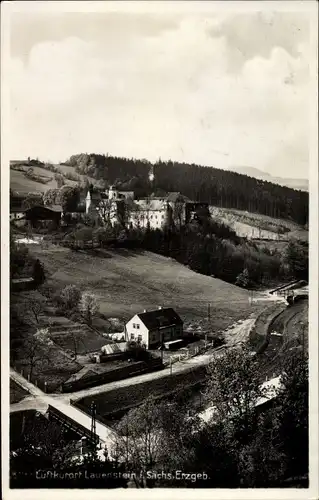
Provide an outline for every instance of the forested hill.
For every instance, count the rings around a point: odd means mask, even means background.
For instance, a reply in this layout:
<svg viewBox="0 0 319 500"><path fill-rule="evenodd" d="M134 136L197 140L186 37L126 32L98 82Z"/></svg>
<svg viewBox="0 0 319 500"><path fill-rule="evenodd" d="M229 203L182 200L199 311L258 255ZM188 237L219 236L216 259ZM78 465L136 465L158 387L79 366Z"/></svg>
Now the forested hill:
<svg viewBox="0 0 319 500"><path fill-rule="evenodd" d="M73 166L78 173L90 176L98 180L104 180L106 184L117 184L123 189L134 190L138 196L144 196L154 191L178 191L196 201L205 201L212 205L228 208L234 208L263 214L273 217L291 219L303 225L308 222L308 193L260 180L240 174L211 167L168 161L159 161L153 164L145 160L130 159L96 154L78 154L70 157L66 164ZM152 187L147 177L152 166L155 178Z"/></svg>

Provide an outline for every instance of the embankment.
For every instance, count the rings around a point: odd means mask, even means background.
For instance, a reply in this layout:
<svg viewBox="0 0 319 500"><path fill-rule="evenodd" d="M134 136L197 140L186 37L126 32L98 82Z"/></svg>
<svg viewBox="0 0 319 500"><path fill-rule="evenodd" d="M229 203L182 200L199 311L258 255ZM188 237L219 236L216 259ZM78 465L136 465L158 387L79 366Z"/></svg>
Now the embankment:
<svg viewBox="0 0 319 500"><path fill-rule="evenodd" d="M260 354L266 349L269 343L270 331L270 327L274 320L278 316L286 309L287 305L281 301L280 303L276 303L266 307L264 311L259 315L250 333L250 343L254 348L257 353Z"/></svg>
<svg viewBox="0 0 319 500"><path fill-rule="evenodd" d="M139 405L145 400L146 395L153 395L155 398L167 396L175 392L180 392L201 384L204 380L206 376L206 366L199 366L188 371L151 380L126 387L119 388L95 395L83 398L72 402L75 406L87 413L93 400L96 405L98 419L108 425L116 418L120 416L130 409Z"/></svg>

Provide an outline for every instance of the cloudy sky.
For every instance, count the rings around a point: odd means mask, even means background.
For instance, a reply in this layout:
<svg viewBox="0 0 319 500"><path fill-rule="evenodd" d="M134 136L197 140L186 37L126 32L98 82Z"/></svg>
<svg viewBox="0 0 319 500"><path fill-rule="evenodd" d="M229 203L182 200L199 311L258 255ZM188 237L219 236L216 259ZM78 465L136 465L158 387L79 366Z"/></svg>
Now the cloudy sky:
<svg viewBox="0 0 319 500"><path fill-rule="evenodd" d="M13 140L11 159L37 156L42 160L62 161L72 154L83 152L103 153L154 160L159 158L198 163L223 168L246 166L258 168L276 176L306 178L308 168L309 94L309 13L257 12L252 13L214 12L208 12L124 13L16 13L11 15L10 82L11 127Z"/></svg>

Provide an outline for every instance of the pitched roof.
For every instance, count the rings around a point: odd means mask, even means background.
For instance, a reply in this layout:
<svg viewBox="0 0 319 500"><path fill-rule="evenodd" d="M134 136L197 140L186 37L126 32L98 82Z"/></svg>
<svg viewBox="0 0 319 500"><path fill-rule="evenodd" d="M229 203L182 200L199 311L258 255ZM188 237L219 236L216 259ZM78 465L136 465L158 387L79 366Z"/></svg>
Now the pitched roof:
<svg viewBox="0 0 319 500"><path fill-rule="evenodd" d="M179 315L175 312L173 308L163 308L138 314L137 315L148 329L151 330L159 328L166 327L173 325L182 325L183 323Z"/></svg>

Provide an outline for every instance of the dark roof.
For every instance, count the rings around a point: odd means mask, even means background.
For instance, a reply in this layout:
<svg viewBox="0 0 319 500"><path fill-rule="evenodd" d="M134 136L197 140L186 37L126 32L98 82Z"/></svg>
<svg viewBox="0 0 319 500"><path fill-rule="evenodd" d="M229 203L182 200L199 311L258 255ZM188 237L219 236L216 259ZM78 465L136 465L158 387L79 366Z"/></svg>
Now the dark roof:
<svg viewBox="0 0 319 500"><path fill-rule="evenodd" d="M138 314L138 316L149 330L151 330L163 327L167 327L173 325L178 325L176 324L182 325L183 323L179 315L175 312L173 308L163 308Z"/></svg>
<svg viewBox="0 0 319 500"><path fill-rule="evenodd" d="M59 213L61 217L62 207L56 204L53 208L49 206L38 205L34 206L29 208L30 209L25 210L25 215L27 220L33 219L44 220L50 220L51 216L55 219L58 215Z"/></svg>

